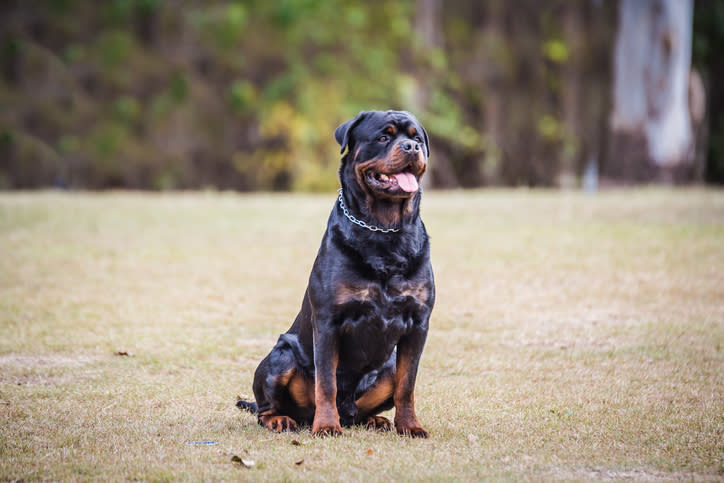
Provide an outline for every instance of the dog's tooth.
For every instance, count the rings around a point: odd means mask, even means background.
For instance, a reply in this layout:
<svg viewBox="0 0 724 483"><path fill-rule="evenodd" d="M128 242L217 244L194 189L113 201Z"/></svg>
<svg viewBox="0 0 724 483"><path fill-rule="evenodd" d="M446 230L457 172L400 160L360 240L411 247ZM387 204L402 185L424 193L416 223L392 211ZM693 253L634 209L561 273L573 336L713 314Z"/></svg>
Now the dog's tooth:
<svg viewBox="0 0 724 483"><path fill-rule="evenodd" d="M382 181L389 181L389 177L386 174L380 173L379 178Z"/></svg>

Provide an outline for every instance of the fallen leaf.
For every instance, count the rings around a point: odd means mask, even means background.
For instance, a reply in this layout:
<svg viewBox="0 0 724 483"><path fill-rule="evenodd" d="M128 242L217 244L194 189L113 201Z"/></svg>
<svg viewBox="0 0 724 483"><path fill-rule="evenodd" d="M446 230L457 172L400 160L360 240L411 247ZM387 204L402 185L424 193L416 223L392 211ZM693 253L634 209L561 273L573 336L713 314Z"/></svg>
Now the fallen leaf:
<svg viewBox="0 0 724 483"><path fill-rule="evenodd" d="M366 452L367 455L371 455L373 454L373 450L372 449L368 449Z"/></svg>
<svg viewBox="0 0 724 483"><path fill-rule="evenodd" d="M114 353L115 356L130 357L131 357L131 354L129 352L125 351L118 351Z"/></svg>
<svg viewBox="0 0 724 483"><path fill-rule="evenodd" d="M302 444L297 440L293 440L292 439L291 444L295 446L299 446Z"/></svg>
<svg viewBox="0 0 724 483"><path fill-rule="evenodd" d="M255 466L255 462L252 460L247 460L236 455L233 455L231 459L232 463L234 463L247 468L251 468Z"/></svg>
<svg viewBox="0 0 724 483"><path fill-rule="evenodd" d="M301 460L295 462L295 466L296 465L298 466L303 464L304 460L305 459L301 459Z"/></svg>

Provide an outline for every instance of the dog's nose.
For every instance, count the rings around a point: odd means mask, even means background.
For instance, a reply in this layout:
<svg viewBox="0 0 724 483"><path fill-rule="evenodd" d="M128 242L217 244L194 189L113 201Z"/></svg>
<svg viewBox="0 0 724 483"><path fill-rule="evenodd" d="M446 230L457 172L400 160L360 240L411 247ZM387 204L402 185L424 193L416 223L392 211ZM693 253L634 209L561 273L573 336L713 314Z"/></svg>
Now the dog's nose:
<svg viewBox="0 0 724 483"><path fill-rule="evenodd" d="M420 151L420 144L411 140L407 140L403 142L402 141L401 148L402 148L404 152L408 153L415 152L415 153Z"/></svg>

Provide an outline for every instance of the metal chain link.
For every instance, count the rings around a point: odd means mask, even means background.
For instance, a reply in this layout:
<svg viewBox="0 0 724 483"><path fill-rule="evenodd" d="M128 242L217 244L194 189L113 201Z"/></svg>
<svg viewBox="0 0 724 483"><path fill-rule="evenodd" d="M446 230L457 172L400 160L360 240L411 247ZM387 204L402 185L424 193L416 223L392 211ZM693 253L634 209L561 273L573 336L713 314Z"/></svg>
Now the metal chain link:
<svg viewBox="0 0 724 483"><path fill-rule="evenodd" d="M373 225L369 225L363 221L358 219L349 213L344 203L343 198L343 188L339 188L339 198L338 198L340 206L345 216L353 223L359 226L367 229L374 232L388 233L393 232L399 232L399 229L391 228L381 228Z"/></svg>

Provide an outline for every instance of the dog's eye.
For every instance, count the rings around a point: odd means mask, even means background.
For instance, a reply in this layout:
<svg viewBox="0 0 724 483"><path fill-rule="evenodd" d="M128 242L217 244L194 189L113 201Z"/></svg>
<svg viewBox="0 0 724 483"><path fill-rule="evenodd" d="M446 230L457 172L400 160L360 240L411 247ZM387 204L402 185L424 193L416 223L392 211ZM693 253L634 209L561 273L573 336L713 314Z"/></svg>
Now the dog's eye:
<svg viewBox="0 0 724 483"><path fill-rule="evenodd" d="M419 136L415 136L414 140L419 143L422 143L422 138Z"/></svg>
<svg viewBox="0 0 724 483"><path fill-rule="evenodd" d="M378 140L381 143L387 143L389 141L389 137L387 135L383 135L379 137Z"/></svg>

